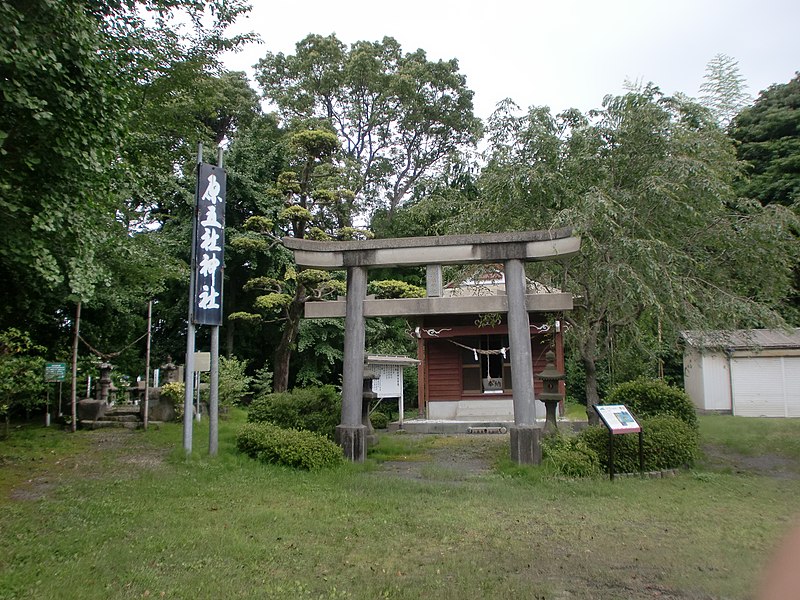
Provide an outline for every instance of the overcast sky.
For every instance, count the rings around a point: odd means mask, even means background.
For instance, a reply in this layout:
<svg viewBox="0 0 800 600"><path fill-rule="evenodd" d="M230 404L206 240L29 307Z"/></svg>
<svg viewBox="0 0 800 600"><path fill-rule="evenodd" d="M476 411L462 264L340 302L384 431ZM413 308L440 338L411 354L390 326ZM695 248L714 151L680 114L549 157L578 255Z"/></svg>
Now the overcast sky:
<svg viewBox="0 0 800 600"><path fill-rule="evenodd" d="M555 113L571 106L584 110L600 107L604 94L622 92L625 80L651 81L668 93L679 91L697 97L707 63L719 52L735 58L753 96L771 84L788 82L800 68L800 0L673 0L658 2L647 0L458 0L370 0L306 0L302 2L272 2L254 0L251 15L237 24L237 30L253 30L263 41L225 59L228 68L252 73L252 65L268 51L292 54L296 43L310 33L325 35L335 33L339 40L348 45L360 40L377 41L388 35L395 38L406 53L422 48L430 60L456 58L474 96L475 114L485 120L500 100L509 97L522 107L548 104Z"/></svg>

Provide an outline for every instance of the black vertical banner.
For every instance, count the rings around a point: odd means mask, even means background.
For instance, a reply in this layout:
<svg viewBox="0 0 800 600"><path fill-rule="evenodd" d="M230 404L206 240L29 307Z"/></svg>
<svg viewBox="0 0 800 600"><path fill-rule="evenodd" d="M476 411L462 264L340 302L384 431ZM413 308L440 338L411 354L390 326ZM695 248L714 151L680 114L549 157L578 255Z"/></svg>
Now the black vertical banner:
<svg viewBox="0 0 800 600"><path fill-rule="evenodd" d="M195 274L194 309L193 323L203 325L220 325L222 321L222 295L223 281L222 277L224 242L226 179L225 169L201 162L198 174L199 179L197 204L198 208L195 245L196 269Z"/></svg>

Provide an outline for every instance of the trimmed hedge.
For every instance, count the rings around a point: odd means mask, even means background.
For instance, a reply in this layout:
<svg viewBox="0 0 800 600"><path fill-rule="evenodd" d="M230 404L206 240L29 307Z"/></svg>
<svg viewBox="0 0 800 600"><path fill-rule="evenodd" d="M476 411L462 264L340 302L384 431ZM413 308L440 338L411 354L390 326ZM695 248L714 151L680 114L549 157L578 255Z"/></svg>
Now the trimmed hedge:
<svg viewBox="0 0 800 600"><path fill-rule="evenodd" d="M694 428L698 427L697 417L695 407L688 395L681 389L670 386L661 380L651 380L642 378L620 384L612 389L602 404L625 404L637 418L644 418L659 415L670 415L682 420Z"/></svg>
<svg viewBox="0 0 800 600"><path fill-rule="evenodd" d="M643 433L644 469L648 471L676 468L693 464L699 454L699 437L697 429L678 418L668 415L640 419ZM614 468L616 472L639 472L638 435L615 435L614 456ZM604 470L608 470L608 448L609 432L603 425L588 427L577 436L585 445L596 453Z"/></svg>
<svg viewBox="0 0 800 600"><path fill-rule="evenodd" d="M569 437L562 435L553 435L542 440L543 467L557 475L573 478L592 476L600 473L600 461L597 453L593 450L582 440L576 436Z"/></svg>
<svg viewBox="0 0 800 600"><path fill-rule="evenodd" d="M333 439L336 427L341 421L341 397L332 385L318 387L296 388L290 392L268 394L254 400L248 410L248 422L255 423L268 422L287 429L292 428L314 432Z"/></svg>
<svg viewBox="0 0 800 600"><path fill-rule="evenodd" d="M337 466L343 462L342 449L332 441L316 433L292 429L284 429L269 423L249 423L242 426L236 437L236 445L241 452L268 464L275 464L308 470L317 470Z"/></svg>

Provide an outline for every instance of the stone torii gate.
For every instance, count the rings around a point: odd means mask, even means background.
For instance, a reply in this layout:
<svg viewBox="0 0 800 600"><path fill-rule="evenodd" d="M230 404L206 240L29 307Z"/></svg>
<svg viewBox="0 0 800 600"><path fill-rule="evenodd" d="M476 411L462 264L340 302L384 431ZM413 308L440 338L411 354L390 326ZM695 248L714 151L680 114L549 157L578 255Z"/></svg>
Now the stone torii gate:
<svg viewBox="0 0 800 600"><path fill-rule="evenodd" d="M349 461L362 462L366 456L366 428L362 423L362 400L365 340L365 317L507 312L513 383L514 424L510 429L512 459L519 464L537 464L541 459L539 442L542 429L537 427L528 312L569 311L572 307L572 294L528 294L523 262L563 259L573 256L580 251L580 238L573 235L572 227L558 230L385 239L358 241L314 241L287 237L283 239L284 246L293 251L297 266L329 270L347 269L347 292L345 301L306 303L305 311L306 318L345 317L342 420L336 431L336 438ZM503 263L505 272L506 296L441 298L441 266L477 263ZM427 266L427 298L380 300L366 299L368 269L377 267Z"/></svg>

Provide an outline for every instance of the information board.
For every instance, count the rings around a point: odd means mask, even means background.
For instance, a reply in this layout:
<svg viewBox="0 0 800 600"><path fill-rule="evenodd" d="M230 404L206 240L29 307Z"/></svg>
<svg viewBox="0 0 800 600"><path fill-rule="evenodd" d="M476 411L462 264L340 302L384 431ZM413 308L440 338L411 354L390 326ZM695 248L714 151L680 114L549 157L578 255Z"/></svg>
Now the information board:
<svg viewBox="0 0 800 600"><path fill-rule="evenodd" d="M49 362L45 364L45 382L61 382L65 381L66 375L66 363L60 362Z"/></svg>
<svg viewBox="0 0 800 600"><path fill-rule="evenodd" d="M194 352L194 370L197 372L210 372L211 368L210 367L211 352Z"/></svg>
<svg viewBox="0 0 800 600"><path fill-rule="evenodd" d="M625 405L596 405L595 408L598 414L606 426L612 434L618 434L637 433L641 431L641 427L637 422Z"/></svg>

